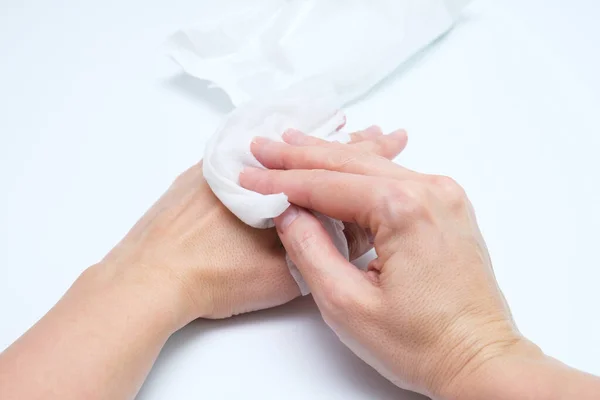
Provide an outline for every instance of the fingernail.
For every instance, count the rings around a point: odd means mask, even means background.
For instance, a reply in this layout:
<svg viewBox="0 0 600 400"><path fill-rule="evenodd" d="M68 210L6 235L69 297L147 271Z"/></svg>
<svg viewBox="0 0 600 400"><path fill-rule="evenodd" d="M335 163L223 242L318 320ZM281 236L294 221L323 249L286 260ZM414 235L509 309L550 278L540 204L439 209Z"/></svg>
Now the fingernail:
<svg viewBox="0 0 600 400"><path fill-rule="evenodd" d="M388 136L399 137L403 137L407 136L407 132L403 129L399 129L399 130L394 131L389 134L388 135Z"/></svg>
<svg viewBox="0 0 600 400"><path fill-rule="evenodd" d="M372 125L365 129L365 134L376 137L379 136L383 135L382 128L377 125Z"/></svg>
<svg viewBox="0 0 600 400"><path fill-rule="evenodd" d="M361 132L353 132L355 133L351 133L349 136L351 140L349 141L354 142L361 141L362 139L362 137Z"/></svg>
<svg viewBox="0 0 600 400"><path fill-rule="evenodd" d="M290 205L283 214L279 216L276 220L278 231L285 232L290 225L296 220L299 215L299 210L295 205Z"/></svg>
<svg viewBox="0 0 600 400"><path fill-rule="evenodd" d="M257 144L263 144L271 142L271 140L265 137L254 137L252 141L252 143Z"/></svg>
<svg viewBox="0 0 600 400"><path fill-rule="evenodd" d="M251 167L244 167L240 174L240 175L245 174L250 174L257 171L261 171L260 170L259 168Z"/></svg>
<svg viewBox="0 0 600 400"><path fill-rule="evenodd" d="M305 135L301 132L297 130L293 129L288 129L283 133L282 138L286 143L291 144L298 144L302 139Z"/></svg>
<svg viewBox="0 0 600 400"><path fill-rule="evenodd" d="M262 170L258 168L250 167L245 167L240 173L238 177L238 181L240 185L244 188L249 190L253 190L256 188L257 178L258 178L256 174L261 172Z"/></svg>

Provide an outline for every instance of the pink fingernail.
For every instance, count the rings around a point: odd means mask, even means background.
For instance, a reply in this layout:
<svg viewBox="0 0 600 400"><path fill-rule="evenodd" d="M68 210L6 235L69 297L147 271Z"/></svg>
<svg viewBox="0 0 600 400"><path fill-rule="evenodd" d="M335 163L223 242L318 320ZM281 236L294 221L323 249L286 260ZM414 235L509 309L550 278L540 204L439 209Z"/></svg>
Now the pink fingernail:
<svg viewBox="0 0 600 400"><path fill-rule="evenodd" d="M253 138L252 143L257 144L263 144L271 142L271 140L265 137L260 137L258 136Z"/></svg>
<svg viewBox="0 0 600 400"><path fill-rule="evenodd" d="M281 216L277 218L278 223L277 226L280 231L285 232L290 225L296 220L299 215L299 210L295 205L290 205L287 209Z"/></svg>
<svg viewBox="0 0 600 400"><path fill-rule="evenodd" d="M288 129L283 133L282 137L283 141L289 144L298 144L302 139L305 135L301 132L297 130L293 129Z"/></svg>
<svg viewBox="0 0 600 400"><path fill-rule="evenodd" d="M364 133L369 136L374 137L382 136L383 134L382 129L377 125L372 125L365 129Z"/></svg>
<svg viewBox="0 0 600 400"><path fill-rule="evenodd" d="M252 167L243 167L245 168L241 171L240 175L245 174L250 174L254 172L261 171L261 169L260 168Z"/></svg>
<svg viewBox="0 0 600 400"><path fill-rule="evenodd" d="M356 142L361 140L362 138L360 132L353 132L355 133L350 133L349 136L351 140L351 142Z"/></svg>
<svg viewBox="0 0 600 400"><path fill-rule="evenodd" d="M407 136L407 132L403 129L399 129L399 130L394 131L389 134L389 136L397 137L401 138L400 137L404 138L403 137Z"/></svg>
<svg viewBox="0 0 600 400"><path fill-rule="evenodd" d="M255 168L249 167L245 167L240 173L238 176L238 180L241 186L247 189L250 189L248 180L252 181L252 179L250 179L252 175L253 170L257 169Z"/></svg>

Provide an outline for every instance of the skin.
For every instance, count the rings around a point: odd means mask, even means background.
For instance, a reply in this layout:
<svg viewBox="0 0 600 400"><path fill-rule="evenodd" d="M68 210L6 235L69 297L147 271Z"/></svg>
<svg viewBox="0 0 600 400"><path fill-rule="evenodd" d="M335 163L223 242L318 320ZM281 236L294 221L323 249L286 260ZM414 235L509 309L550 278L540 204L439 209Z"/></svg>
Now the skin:
<svg viewBox="0 0 600 400"><path fill-rule="evenodd" d="M276 220L277 230L255 230L244 225L219 203L203 179L201 162L183 173L122 240L101 262L85 270L64 296L39 322L0 355L0 391L3 399L129 399L135 396L167 338L195 318L221 318L283 304L300 295L283 258L287 250L310 286L324 319L351 349L397 385L440 399L529 399L598 398L600 381L550 359L517 332L496 280L470 204L461 188L450 179L419 174L402 168L389 161L406 146L406 134L402 130L385 136L375 126L353 136L351 144L327 143L292 131L285 134L286 144L257 139L252 145L253 154L272 171L246 170L239 179L243 186L262 193L285 192L295 205ZM356 270L335 251L320 225L304 208L313 209L344 221L353 259L375 246L380 258L371 263L367 272Z"/></svg>
<svg viewBox="0 0 600 400"><path fill-rule="evenodd" d="M309 285L325 321L352 351L397 385L439 399L595 399L600 397L600 379L569 368L547 356L517 330L506 302L496 282L491 261L471 204L462 188L452 178L422 174L403 168L376 154L354 152L349 149L331 149L323 141L288 130L281 144L257 137L252 144L252 153L268 170L248 168L239 177L242 186L260 193L286 193L294 205L275 221L281 240ZM353 221L373 234L377 258L371 262L367 272L357 270L337 252L319 222L304 207L344 221Z"/></svg>

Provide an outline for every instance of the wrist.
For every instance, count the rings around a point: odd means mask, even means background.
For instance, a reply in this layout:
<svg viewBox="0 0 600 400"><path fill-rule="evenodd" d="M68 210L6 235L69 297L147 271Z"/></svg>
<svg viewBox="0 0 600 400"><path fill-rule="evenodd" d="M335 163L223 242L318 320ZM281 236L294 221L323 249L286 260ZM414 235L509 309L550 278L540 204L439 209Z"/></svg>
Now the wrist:
<svg viewBox="0 0 600 400"><path fill-rule="evenodd" d="M526 400L531 399L564 400L577 398L581 400L596 399L600 391L600 378L573 369L546 355L536 345L525 340L511 351L490 360L469 374L459 378L437 399L444 400L469 400L473 399L504 400Z"/></svg>
<svg viewBox="0 0 600 400"><path fill-rule="evenodd" d="M540 366L548 362L548 358L538 346L525 339L521 339L511 345L487 354L482 354L480 360L474 359L471 364L466 366L435 398L441 400L465 400L485 398L502 400L509 399L550 398L539 393L532 398L530 394L526 394L533 375ZM533 385L542 390L548 389L548 385Z"/></svg>
<svg viewBox="0 0 600 400"><path fill-rule="evenodd" d="M115 302L131 314L143 315L155 323L156 329L170 335L194 319L193 312L185 293L176 278L158 272L150 268L144 268L136 266L124 266L111 263L100 263L87 268L76 281L70 291L84 293L88 296L97 297L99 302L106 297L110 297L111 301Z"/></svg>

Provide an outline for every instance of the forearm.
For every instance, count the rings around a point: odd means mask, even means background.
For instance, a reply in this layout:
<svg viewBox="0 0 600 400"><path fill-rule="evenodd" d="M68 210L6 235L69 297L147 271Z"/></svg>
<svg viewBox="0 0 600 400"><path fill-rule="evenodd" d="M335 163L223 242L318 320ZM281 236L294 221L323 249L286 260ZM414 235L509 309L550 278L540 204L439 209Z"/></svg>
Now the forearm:
<svg viewBox="0 0 600 400"><path fill-rule="evenodd" d="M442 398L446 400L474 400L478 399L499 400L568 400L572 399L585 400L594 400L600 398L600 378L571 368L552 358L547 356L540 352L525 351L524 353L512 355L489 361L462 383L454 387L452 391Z"/></svg>
<svg viewBox="0 0 600 400"><path fill-rule="evenodd" d="M152 282L152 277L125 277L111 272L109 267L94 267L83 273L64 296L45 316L17 341L0 355L0 389L3 399L127 399L135 396L159 352L171 333L183 323L172 304L165 300L175 298L166 292L169 288Z"/></svg>

